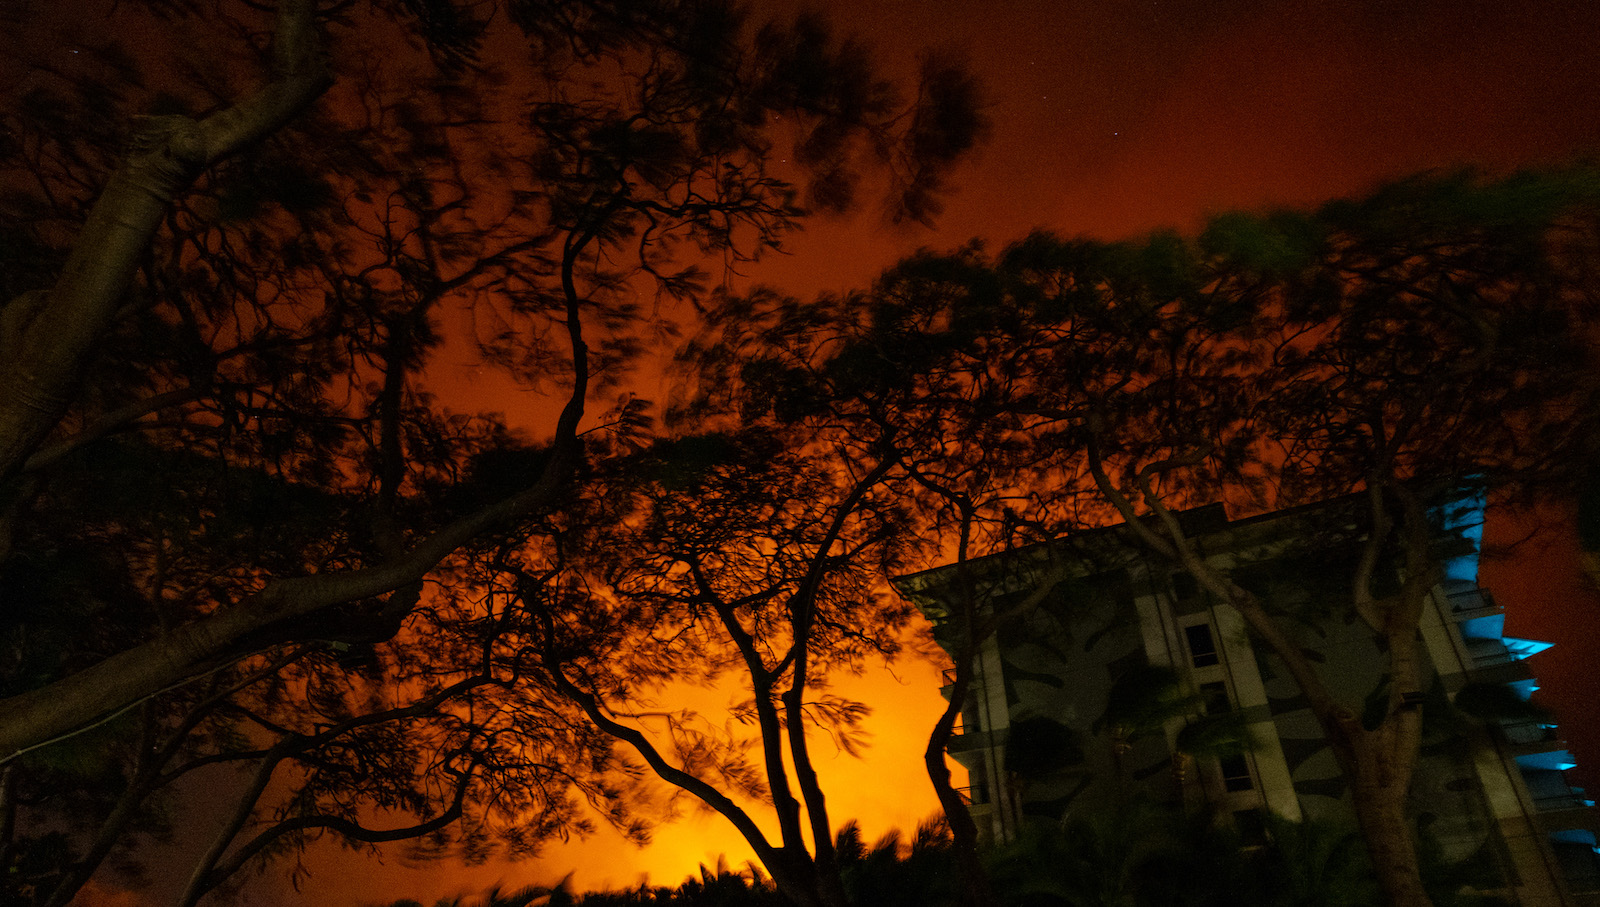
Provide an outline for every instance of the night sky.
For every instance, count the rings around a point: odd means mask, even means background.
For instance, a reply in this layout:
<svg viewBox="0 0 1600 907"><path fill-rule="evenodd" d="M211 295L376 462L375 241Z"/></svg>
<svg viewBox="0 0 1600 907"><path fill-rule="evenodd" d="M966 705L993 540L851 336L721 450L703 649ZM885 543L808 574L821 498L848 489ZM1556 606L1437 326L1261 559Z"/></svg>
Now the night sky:
<svg viewBox="0 0 1600 907"><path fill-rule="evenodd" d="M998 247L1038 226L1066 235L1121 238L1162 226L1192 229L1209 213L1225 209L1309 205L1422 169L1475 165L1493 172L1572 159L1600 148L1600 3L1499 0L1307 0L1081 0L1077 2L959 2L955 0L869 0L831 10L835 21L880 49L883 63L909 76L922 46L963 54L987 84L994 127L986 148L957 177L957 191L935 231L889 226L870 212L847 221L813 222L783 258L762 262L733 283L768 282L800 295L863 286L882 268L918 247L949 248L977 236ZM645 871L655 883L672 884L724 850L736 867L749 855L722 820L685 808L685 821L657 833L658 844L640 853L604 832L590 842L552 848L538 864L402 867L396 850L381 867L329 849L313 857L313 882L297 896L304 904L350 904L403 896L425 901L502 881L511 886L555 880L575 868L577 888L634 885ZM1585 665L1596 652L1600 604L1581 575L1559 511L1541 516L1551 528L1487 570L1488 585L1508 610L1507 634L1547 639L1558 645L1530 663L1546 685L1542 696L1563 714L1581 762L1600 769L1600 739L1589 706L1595 687ZM936 668L912 660L864 679L853 692L875 705L874 746L865 764L843 758L822 768L835 820L859 817L869 839L893 825L908 829L936 808L918 756L940 706ZM1528 520L1491 525L1495 541L1520 537ZM759 13L780 14L790 3L757 3Z"/></svg>

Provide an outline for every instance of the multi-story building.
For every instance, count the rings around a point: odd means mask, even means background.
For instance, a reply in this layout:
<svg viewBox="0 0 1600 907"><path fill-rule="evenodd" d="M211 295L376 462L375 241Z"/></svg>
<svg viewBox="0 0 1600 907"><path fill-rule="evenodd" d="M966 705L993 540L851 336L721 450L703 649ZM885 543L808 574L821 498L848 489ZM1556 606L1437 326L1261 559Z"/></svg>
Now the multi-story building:
<svg viewBox="0 0 1600 907"><path fill-rule="evenodd" d="M897 585L933 619L941 643L953 651L953 595L971 589L986 613L1004 612L1052 577L1053 586L1038 604L1003 624L980 646L972 689L949 753L968 769L972 810L987 835L1004 840L1031 814L1055 819L1112 807L1134 793L1191 811L1208 810L1246 835L1262 834L1268 813L1289 819L1351 817L1346 785L1319 726L1278 658L1253 641L1238 611L1205 595L1190 576L1142 549L1123 526L971 561L960 583L953 565L901 578ZM1549 717L1524 704L1536 685L1524 659L1547 644L1503 636L1504 611L1476 581L1482 502L1458 501L1440 509L1434 550L1446 577L1433 591L1420 628L1435 679L1423 702L1425 735L1412 791L1414 812L1447 858L1485 868L1484 887L1519 905L1600 905L1594 805L1565 776L1574 763ZM1385 657L1374 634L1348 608L1357 540L1340 502L1233 521L1219 504L1182 513L1184 528L1204 557L1279 610L1334 693L1354 708L1386 705ZM1199 724L1222 717L1248 730L1249 747L1231 752L1187 746ZM1141 695L1164 700L1167 707L1115 714Z"/></svg>

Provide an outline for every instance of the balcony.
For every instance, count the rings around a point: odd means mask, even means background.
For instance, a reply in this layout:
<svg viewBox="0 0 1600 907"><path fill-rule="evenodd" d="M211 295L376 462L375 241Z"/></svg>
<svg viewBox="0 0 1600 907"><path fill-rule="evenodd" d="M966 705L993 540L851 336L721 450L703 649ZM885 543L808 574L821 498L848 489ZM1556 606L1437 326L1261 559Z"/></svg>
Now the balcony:
<svg viewBox="0 0 1600 907"><path fill-rule="evenodd" d="M955 682L955 670L950 667L941 671L941 695L948 701ZM983 686L983 674L975 671L972 676L969 686L969 692L975 692Z"/></svg>
<svg viewBox="0 0 1600 907"><path fill-rule="evenodd" d="M1518 659L1507 658L1486 663L1474 663L1466 672L1469 679L1475 682L1505 684L1512 687L1524 700L1539 688L1527 664Z"/></svg>
<svg viewBox="0 0 1600 907"><path fill-rule="evenodd" d="M978 784L955 788L956 793L960 795L967 806L972 807L988 806L991 802L987 785Z"/></svg>
<svg viewBox="0 0 1600 907"><path fill-rule="evenodd" d="M1499 618L1501 623L1493 629L1494 635L1498 635L1503 624L1504 609L1496 604L1487 590L1480 588L1474 588L1447 594L1451 617L1458 622L1464 623ZM1487 629L1488 623L1480 624ZM1464 626L1464 635L1468 635Z"/></svg>
<svg viewBox="0 0 1600 907"><path fill-rule="evenodd" d="M1531 747L1527 752L1543 751L1554 748L1562 748L1566 745L1561 739L1557 726L1536 720L1504 722L1498 725L1502 737L1508 745L1518 748Z"/></svg>
<svg viewBox="0 0 1600 907"><path fill-rule="evenodd" d="M1494 728L1509 753L1522 765L1529 759L1545 758L1566 752L1567 744L1555 725L1542 720L1501 721Z"/></svg>
<svg viewBox="0 0 1600 907"><path fill-rule="evenodd" d="M1600 825L1600 814L1594 807L1594 801L1576 796L1555 800L1534 801L1538 811L1537 817L1538 823L1546 832L1554 833L1578 830L1593 830Z"/></svg>
<svg viewBox="0 0 1600 907"><path fill-rule="evenodd" d="M1594 802L1586 797L1583 789L1573 787L1567 782L1566 769L1573 766L1570 754L1562 750L1547 753L1523 755L1516 758L1530 797L1537 812L1539 824L1548 832L1589 829L1593 830L1600 826L1600 815L1594 808Z"/></svg>
<svg viewBox="0 0 1600 907"><path fill-rule="evenodd" d="M979 750L992 749L996 743L995 735L990 732L978 731L953 734L946 748L946 752L960 761L962 755Z"/></svg>
<svg viewBox="0 0 1600 907"><path fill-rule="evenodd" d="M1550 836L1555 854L1569 885L1574 892L1582 894L1600 892L1600 847L1596 846L1597 838L1595 832L1588 828L1553 832Z"/></svg>

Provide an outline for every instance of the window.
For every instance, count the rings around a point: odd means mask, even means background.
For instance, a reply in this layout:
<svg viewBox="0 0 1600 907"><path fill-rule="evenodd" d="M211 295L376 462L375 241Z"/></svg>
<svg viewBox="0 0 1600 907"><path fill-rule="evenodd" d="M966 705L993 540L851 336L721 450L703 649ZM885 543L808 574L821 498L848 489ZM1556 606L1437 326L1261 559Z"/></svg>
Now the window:
<svg viewBox="0 0 1600 907"><path fill-rule="evenodd" d="M1192 575L1186 572L1172 573L1171 578L1174 597L1181 601L1191 600L1199 597L1199 585Z"/></svg>
<svg viewBox="0 0 1600 907"><path fill-rule="evenodd" d="M1195 668L1214 666L1219 664L1217 649L1208 623L1197 623L1184 628L1185 637L1190 651L1192 664Z"/></svg>
<svg viewBox="0 0 1600 907"><path fill-rule="evenodd" d="M1243 755L1233 755L1220 758L1219 763L1225 789L1230 792L1249 790L1253 788L1253 782L1247 760Z"/></svg>
<svg viewBox="0 0 1600 907"><path fill-rule="evenodd" d="M1231 711L1232 705L1224 682L1217 681L1200 684L1199 689L1205 714L1210 715L1218 715Z"/></svg>
<svg viewBox="0 0 1600 907"><path fill-rule="evenodd" d="M1176 614L1187 615L1201 613L1204 607L1205 599L1194 577L1186 572L1178 572L1171 575L1171 582L1174 610Z"/></svg>
<svg viewBox="0 0 1600 907"><path fill-rule="evenodd" d="M1234 823L1242 843L1246 847L1254 847L1263 846L1268 843L1268 838L1265 817L1261 809L1247 809L1233 812Z"/></svg>

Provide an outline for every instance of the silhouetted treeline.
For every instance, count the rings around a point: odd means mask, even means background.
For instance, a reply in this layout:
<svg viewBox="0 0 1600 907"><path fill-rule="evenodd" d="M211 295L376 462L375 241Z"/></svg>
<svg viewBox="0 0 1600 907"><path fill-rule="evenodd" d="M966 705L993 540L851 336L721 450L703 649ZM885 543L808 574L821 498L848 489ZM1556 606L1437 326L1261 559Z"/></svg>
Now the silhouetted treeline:
<svg viewBox="0 0 1600 907"><path fill-rule="evenodd" d="M1380 899L1379 889L1356 827L1318 821L1269 820L1264 837L1246 839L1203 816L1187 817L1136 800L1121 814L1056 821L1030 818L1015 841L984 851L994 902L1009 907L1367 907ZM851 903L876 907L943 907L959 903L948 835L941 825L924 825L908 843L893 831L868 847L853 822L835 840ZM496 887L478 896L463 895L439 900L432 905L410 899L391 902L385 907L650 907L792 907L758 868L732 870L721 860L714 869L704 866L677 887L643 885L622 891L573 892L566 881L551 887L532 886L509 893ZM1424 833L1422 873L1432 900L1443 907L1495 907L1504 901L1463 892L1484 868L1472 861L1442 862Z"/></svg>

